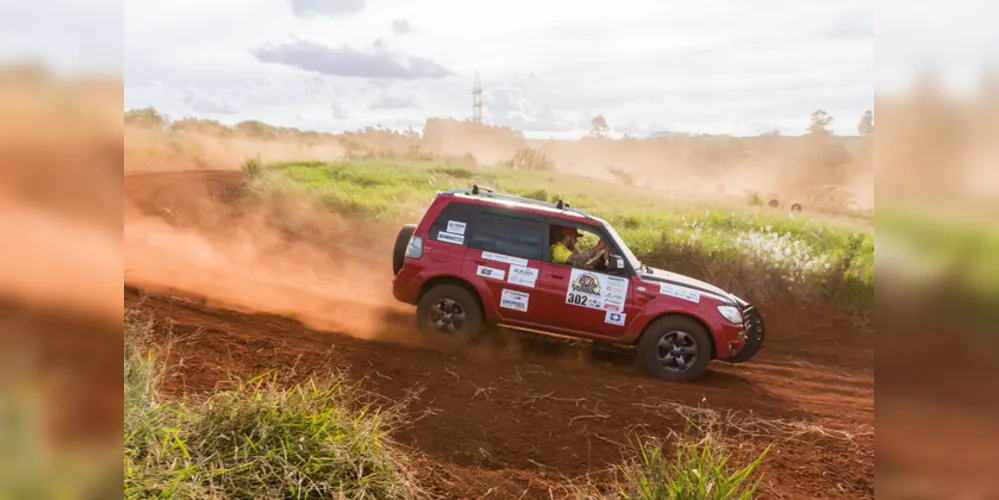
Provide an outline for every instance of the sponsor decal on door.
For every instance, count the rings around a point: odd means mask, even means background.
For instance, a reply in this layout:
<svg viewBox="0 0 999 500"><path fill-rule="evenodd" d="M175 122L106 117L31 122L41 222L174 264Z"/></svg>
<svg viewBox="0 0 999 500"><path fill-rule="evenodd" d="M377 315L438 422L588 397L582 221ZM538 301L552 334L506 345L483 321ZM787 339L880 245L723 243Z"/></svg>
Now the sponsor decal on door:
<svg viewBox="0 0 999 500"><path fill-rule="evenodd" d="M477 269L477 275L498 280L502 281L505 276L505 271L501 269L492 268L480 265Z"/></svg>
<svg viewBox="0 0 999 500"><path fill-rule="evenodd" d="M605 319L605 323L612 324L618 326L624 326L626 314L622 312L612 311L608 310L606 314Z"/></svg>
<svg viewBox="0 0 999 500"><path fill-rule="evenodd" d="M626 297L627 279L580 269L573 269L566 292L566 303L572 305L594 309L614 311L623 311L624 302Z"/></svg>
<svg viewBox="0 0 999 500"><path fill-rule="evenodd" d="M539 269L515 265L510 266L508 281L512 284L515 284L533 288L535 287Z"/></svg>
<svg viewBox="0 0 999 500"><path fill-rule="evenodd" d="M525 266L529 265L527 259L519 258L497 253L489 252L483 252L482 257L483 259L490 260L498 262L502 262L514 265Z"/></svg>
<svg viewBox="0 0 999 500"><path fill-rule="evenodd" d="M529 300L529 294L522 292L506 289L502 289L500 307L511 309L523 312L527 312Z"/></svg>

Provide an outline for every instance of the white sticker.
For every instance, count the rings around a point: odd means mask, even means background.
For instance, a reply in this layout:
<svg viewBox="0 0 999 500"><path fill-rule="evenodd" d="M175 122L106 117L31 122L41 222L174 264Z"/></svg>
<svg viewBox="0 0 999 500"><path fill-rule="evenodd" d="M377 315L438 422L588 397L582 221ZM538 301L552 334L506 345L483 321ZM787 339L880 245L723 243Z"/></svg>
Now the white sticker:
<svg viewBox="0 0 999 500"><path fill-rule="evenodd" d="M458 221L450 221L449 219L446 231L452 233L460 235L465 235L466 223Z"/></svg>
<svg viewBox="0 0 999 500"><path fill-rule="evenodd" d="M700 293L690 289L665 283L660 283L660 293L697 303L699 303L700 297Z"/></svg>
<svg viewBox="0 0 999 500"><path fill-rule="evenodd" d="M627 292L627 283L626 279L580 269L573 269L567 289L565 302L569 304L593 309L622 312Z"/></svg>
<svg viewBox="0 0 999 500"><path fill-rule="evenodd" d="M527 312L529 299L529 294L527 293L512 290L504 289L503 288L501 298L500 307L512 309L523 312Z"/></svg>
<svg viewBox="0 0 999 500"><path fill-rule="evenodd" d="M511 265L510 268L508 281L513 284L534 288L538 275L538 269L534 268L519 266L515 265Z"/></svg>
<svg viewBox="0 0 999 500"><path fill-rule="evenodd" d="M463 235L454 234L442 231L438 232L437 240L439 241L452 243L460 245L463 244L464 239Z"/></svg>
<svg viewBox="0 0 999 500"><path fill-rule="evenodd" d="M606 323L615 325L620 326L624 326L626 315L624 312L607 311L605 319Z"/></svg>
<svg viewBox="0 0 999 500"><path fill-rule="evenodd" d="M529 262L525 259L489 252L483 252L482 257L484 259L507 263L515 265L523 266L527 266Z"/></svg>
<svg viewBox="0 0 999 500"><path fill-rule="evenodd" d="M492 268L480 265L477 269L477 275L490 278L499 280L503 280L505 276L505 271L501 269Z"/></svg>

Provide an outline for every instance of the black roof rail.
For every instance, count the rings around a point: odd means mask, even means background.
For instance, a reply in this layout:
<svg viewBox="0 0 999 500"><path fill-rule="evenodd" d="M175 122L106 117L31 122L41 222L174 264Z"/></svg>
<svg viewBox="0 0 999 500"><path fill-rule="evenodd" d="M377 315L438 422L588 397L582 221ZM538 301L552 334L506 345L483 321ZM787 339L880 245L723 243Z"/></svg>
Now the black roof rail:
<svg viewBox="0 0 999 500"><path fill-rule="evenodd" d="M441 194L446 194L450 195L461 194L499 199L552 208L576 214L586 218L594 219L590 215L580 210L572 208L569 203L561 199L554 203L503 193L497 193L491 188L484 186L473 185L472 189L455 189L447 191L442 191Z"/></svg>

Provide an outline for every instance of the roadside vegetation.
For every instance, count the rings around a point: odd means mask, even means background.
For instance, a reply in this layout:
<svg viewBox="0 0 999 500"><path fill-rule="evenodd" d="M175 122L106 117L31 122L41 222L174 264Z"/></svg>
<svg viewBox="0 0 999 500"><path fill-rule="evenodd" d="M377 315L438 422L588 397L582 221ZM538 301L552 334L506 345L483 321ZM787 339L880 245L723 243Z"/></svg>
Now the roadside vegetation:
<svg viewBox="0 0 999 500"><path fill-rule="evenodd" d="M164 356L169 347L153 343L155 320L136 309L128 309L124 321L124 498L222 499L251 498L333 498L412 499L429 497L419 486L404 450L391 442L391 433L405 413L401 407L361 406L358 402L366 399L360 390L335 379L283 385L275 376L263 375L195 398L167 399L157 391L165 375ZM674 438L671 445L651 439L639 439L631 457L616 468L618 479L599 487L567 485L572 499L610 498L653 500L682 499L751 499L762 477L758 469L768 450L743 465L738 465L712 430L693 426L694 431Z"/></svg>
<svg viewBox="0 0 999 500"><path fill-rule="evenodd" d="M399 414L393 409L356 407L359 399L353 389L335 379L309 382L289 387L282 386L275 377L265 375L248 381L238 381L199 400L174 401L162 398L156 390L164 372L158 349L151 343L153 320L135 311L128 311L125 318L124 367L124 497L129 498L379 498L416 498L418 493L406 464L406 456L392 444L389 435Z"/></svg>
<svg viewBox="0 0 999 500"><path fill-rule="evenodd" d="M858 218L836 218L741 204L728 198L668 193L641 187L627 187L546 169L514 169L509 166L487 167L442 166L429 162L348 161L344 162L286 162L247 165L250 191L258 196L282 195L308 199L327 210L386 221L404 223L416 221L439 190L462 189L477 184L539 200L565 199L575 206L610 221L640 259L647 264L704 279L755 301L806 301L829 300L859 308L872 307L874 294L874 236L870 221Z"/></svg>

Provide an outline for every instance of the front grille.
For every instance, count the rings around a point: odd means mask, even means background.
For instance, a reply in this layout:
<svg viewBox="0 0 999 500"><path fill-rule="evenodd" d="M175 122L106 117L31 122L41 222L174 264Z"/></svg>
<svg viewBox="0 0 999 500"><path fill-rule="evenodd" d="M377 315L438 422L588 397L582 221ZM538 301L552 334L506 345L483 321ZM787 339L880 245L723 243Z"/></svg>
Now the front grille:
<svg viewBox="0 0 999 500"><path fill-rule="evenodd" d="M765 331L765 327L762 316L758 310L752 305L747 305L743 310L743 327L748 338L762 338Z"/></svg>

